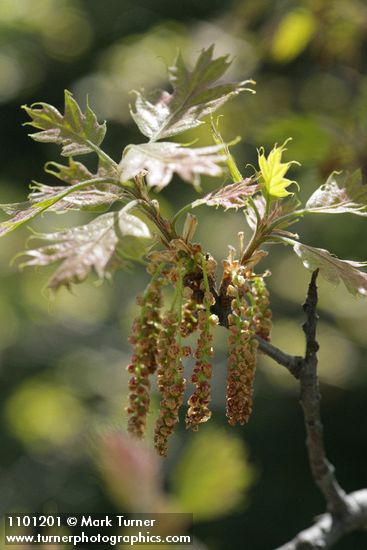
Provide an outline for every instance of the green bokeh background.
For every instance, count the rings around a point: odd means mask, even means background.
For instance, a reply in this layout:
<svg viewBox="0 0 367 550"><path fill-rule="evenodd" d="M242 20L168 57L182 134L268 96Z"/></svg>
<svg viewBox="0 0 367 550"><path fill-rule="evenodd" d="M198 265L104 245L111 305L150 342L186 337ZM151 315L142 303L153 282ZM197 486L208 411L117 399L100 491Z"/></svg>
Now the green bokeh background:
<svg viewBox="0 0 367 550"><path fill-rule="evenodd" d="M0 511L54 512L195 511L196 538L210 550L271 550L287 540L325 509L321 497L311 480L304 446L304 430L298 400L298 386L286 371L262 357L257 375L253 418L246 428L229 428L225 421L225 330L217 329L212 420L194 435L180 428L172 440L168 460L161 461L150 455L151 427L146 449L136 448L125 440L126 370L130 351L127 338L136 307L134 297L143 288L148 277L138 265L132 274L118 272L111 283L97 284L93 277L70 293L61 290L54 299L45 293L48 271L20 271L9 261L24 247L29 231L22 229L1 240L0 333L0 358L1 396ZM226 140L243 136L234 150L241 168L256 161L256 146L268 147L292 137L286 157L303 163L291 173L301 186L300 196L305 199L334 170L367 169L367 7L365 1L207 0L196 1L136 0L2 0L0 7L0 37L1 203L23 200L30 180L46 181L42 167L47 160L58 160L58 148L31 141L22 125L26 118L19 105L41 100L62 108L63 90L68 87L82 104L87 94L100 119L107 119L108 131L104 148L117 161L127 143L143 141L129 116L130 89L142 87L152 89L166 85L166 68L180 47L186 59L194 59L200 49L215 42L217 54L230 53L234 60L227 78L257 80L257 95L242 94L222 109L221 130ZM323 396L322 407L328 453L347 492L367 485L367 369L367 302L352 298L343 287L334 288L320 280L320 374ZM303 354L301 306L309 277L297 257L279 247L262 263L274 273L269 280L274 318L273 343L293 354ZM304 220L296 227L305 243L326 248L344 259L367 260L365 219L333 215ZM248 233L242 214L201 209L197 240L219 260L227 255L227 244L236 245L238 230ZM160 196L165 213L171 213L196 196L192 187L176 179ZM73 213L64 216L48 215L32 225L37 228L58 228L88 221L90 214ZM367 548L367 534L352 534L334 547L340 550ZM184 137L186 142L198 136L201 144L211 143L207 124ZM203 181L203 189L211 190L222 182Z"/></svg>

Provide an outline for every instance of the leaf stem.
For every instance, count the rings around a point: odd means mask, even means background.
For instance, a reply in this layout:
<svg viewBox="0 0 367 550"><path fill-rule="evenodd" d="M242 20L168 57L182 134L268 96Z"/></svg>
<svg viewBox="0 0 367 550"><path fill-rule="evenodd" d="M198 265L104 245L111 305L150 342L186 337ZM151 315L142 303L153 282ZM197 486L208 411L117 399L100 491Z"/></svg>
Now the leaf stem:
<svg viewBox="0 0 367 550"><path fill-rule="evenodd" d="M250 204L252 209L254 210L257 221L257 226L259 226L261 219L261 217L258 209L254 200L250 195L248 198L249 205Z"/></svg>
<svg viewBox="0 0 367 550"><path fill-rule="evenodd" d="M96 153L98 157L102 160L109 166L114 169L117 169L119 165L106 153L98 146L90 141L91 140L86 140L86 142L91 149Z"/></svg>
<svg viewBox="0 0 367 550"><path fill-rule="evenodd" d="M297 219L295 218L301 217L305 214L309 212L307 209L301 209L292 212L281 217L276 219L273 223L269 225L270 232L271 231L272 231L280 225L284 223L284 222L292 219L293 218Z"/></svg>
<svg viewBox="0 0 367 550"><path fill-rule="evenodd" d="M136 199L141 208L141 212L151 220L161 233L161 236L167 246L171 240L178 237L171 222L162 216L159 211L159 205L154 203L150 198L145 186L143 179L135 179L133 188L129 189L129 193Z"/></svg>

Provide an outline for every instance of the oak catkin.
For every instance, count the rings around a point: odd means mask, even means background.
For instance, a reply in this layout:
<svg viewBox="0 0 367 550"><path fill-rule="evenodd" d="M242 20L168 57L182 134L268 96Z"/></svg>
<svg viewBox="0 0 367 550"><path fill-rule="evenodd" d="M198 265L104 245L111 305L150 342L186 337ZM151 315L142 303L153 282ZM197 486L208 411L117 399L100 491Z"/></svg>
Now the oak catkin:
<svg viewBox="0 0 367 550"><path fill-rule="evenodd" d="M259 336L265 340L269 341L271 336L272 322L272 313L270 308L269 293L265 283L264 277L260 275L255 275L249 280L250 290L254 303L253 322L256 336Z"/></svg>
<svg viewBox="0 0 367 550"><path fill-rule="evenodd" d="M161 456L166 456L167 450L168 439L179 419L179 410L183 402L185 386L185 380L183 376L183 372L182 357L185 353L185 348L182 348L177 341L177 335L179 328L179 321L176 313L169 311L164 316L162 320L162 327L158 337L157 348L157 355L158 367L157 371L158 379L158 386L161 396L159 417L156 422L154 440L155 447Z"/></svg>
<svg viewBox="0 0 367 550"><path fill-rule="evenodd" d="M246 272L240 267L236 266L236 270L232 274L232 280L227 289L227 294L232 297L231 306L232 313L228 315L228 327L229 331L228 342L228 351L227 396L226 415L230 425L247 423L252 412L253 402L253 387L256 368L256 358L257 344L253 322L252 310L249 306L246 296L249 290Z"/></svg>
<svg viewBox="0 0 367 550"><path fill-rule="evenodd" d="M129 381L129 404L127 408L128 422L128 432L135 437L142 438L145 432L146 420L149 411L151 383L149 377L156 371L157 365L157 342L161 320L160 309L162 305L161 286L161 281L157 279L151 282L148 286L143 296L137 297L137 302L141 309L140 315L133 321L132 333L129 340L133 347L133 354L131 363L127 368L128 372L132 375Z"/></svg>
<svg viewBox="0 0 367 550"><path fill-rule="evenodd" d="M192 374L190 378L190 382L195 385L195 389L188 401L189 406L186 417L186 428L192 428L195 432L201 423L205 422L210 419L211 413L209 406L211 399L211 388L212 366L211 361L213 354L211 327L218 323L218 318L214 315L208 316L207 310L201 310L198 314L198 324L199 336L197 342L197 347L195 353L195 365Z"/></svg>

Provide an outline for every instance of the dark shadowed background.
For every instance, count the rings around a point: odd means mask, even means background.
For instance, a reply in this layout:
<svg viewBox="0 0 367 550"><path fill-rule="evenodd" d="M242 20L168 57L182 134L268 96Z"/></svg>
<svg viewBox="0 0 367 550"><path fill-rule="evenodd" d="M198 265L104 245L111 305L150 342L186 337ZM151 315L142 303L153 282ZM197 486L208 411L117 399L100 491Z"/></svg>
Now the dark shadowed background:
<svg viewBox="0 0 367 550"><path fill-rule="evenodd" d="M70 293L62 289L54 299L44 291L50 271L21 271L9 261L24 247L29 233L26 227L0 240L0 348L1 406L0 511L55 512L187 511L195 513L195 535L209 550L270 550L290 538L325 509L321 497L311 480L304 446L304 428L298 401L298 385L284 369L262 358L257 374L253 417L246 428L230 428L225 422L225 329L217 329L212 420L193 435L181 427L171 441L169 459L161 460L150 454L152 427L146 449L130 444L125 437L125 417L129 329L136 309L134 296L143 289L148 277L138 265L133 274L118 272L111 283L97 285L92 277ZM227 79L255 78L257 95L243 94L223 107L221 129L226 141L242 135L242 140L233 150L243 171L246 163L256 163L256 146L270 147L292 136L286 158L302 162L291 174L301 185L300 197L307 198L333 170L363 169L367 173L367 3L356 0L315 1L225 0L177 1L154 0L2 0L0 4L0 110L1 132L0 203L24 200L30 180L51 182L42 172L45 161L58 160L59 148L31 141L23 124L26 116L19 106L42 100L61 108L65 87L84 105L86 94L99 117L109 123L104 148L118 162L127 143L144 141L129 118L130 89L153 89L166 85L166 69L180 48L185 58L193 60L201 49L215 42L217 54L230 53L234 60ZM367 368L367 301L354 299L343 287L334 288L320 280L320 372L327 451L347 492L367 485ZM274 249L264 263L273 273L269 281L274 319L273 343L291 353L303 354L301 306L309 276L298 259L285 249ZM324 216L304 220L296 227L305 243L326 248L344 259L367 260L365 218ZM245 228L243 214L201 209L198 239L218 259L226 257L228 244L236 245L236 232ZM177 179L159 196L168 214L195 197L195 190ZM89 221L90 214L73 213L63 216L49 215L33 224L32 228L57 228ZM336 550L366 549L367 534L353 534L335 546ZM187 143L196 135L204 145L211 141L207 124L187 135ZM202 181L205 191L218 186L220 181Z"/></svg>

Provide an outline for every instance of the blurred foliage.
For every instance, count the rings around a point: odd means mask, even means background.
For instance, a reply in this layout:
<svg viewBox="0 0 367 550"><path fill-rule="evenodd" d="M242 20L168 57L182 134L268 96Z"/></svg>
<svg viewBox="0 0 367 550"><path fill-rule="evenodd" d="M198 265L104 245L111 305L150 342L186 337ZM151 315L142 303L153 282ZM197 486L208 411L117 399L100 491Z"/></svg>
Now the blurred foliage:
<svg viewBox="0 0 367 550"><path fill-rule="evenodd" d="M254 477L253 469L249 466L247 454L242 442L236 437L224 431L213 428L209 426L192 438L188 447L182 457L180 462L172 474L173 489L178 501L186 511L194 512L196 521L214 519L237 509L243 504L244 492L252 484Z"/></svg>
<svg viewBox="0 0 367 550"><path fill-rule="evenodd" d="M272 56L275 61L286 63L291 61L300 55L308 45L313 35L316 28L316 24L313 13L309 10L301 9L297 9L287 12L282 18L278 25L273 37L271 49Z"/></svg>
<svg viewBox="0 0 367 550"><path fill-rule="evenodd" d="M83 418L83 410L78 400L68 390L59 385L54 385L33 379L22 384L12 395L6 405L6 414L10 428L19 439L26 445L34 446L41 450L49 445L62 447L67 444L81 432ZM65 411L68 411L68 423L64 419Z"/></svg>
<svg viewBox="0 0 367 550"><path fill-rule="evenodd" d="M210 548L232 550L251 540L251 550L275 548L308 524L313 516L323 510L321 498L311 483L305 453L302 420L297 401L298 384L264 357L257 376L254 415L246 429L224 428L225 336L218 328L218 342L224 342L216 357L213 401L215 429L190 436L183 430L176 435L169 460L147 466L146 451L134 451L114 429L123 425L129 351L126 339L135 309L134 298L148 280L140 266L132 274L116 274L113 285L96 286L89 281L70 294L63 291L52 302L42 293L48 275L32 271L21 273L9 261L23 247L28 231L22 230L3 239L0 254L2 281L0 292L1 457L0 462L1 512L16 510L114 513L128 507L181 509L184 505L202 512L195 533ZM53 157L53 149L27 139L20 104L43 100L61 107L64 88L70 88L82 105L87 93L100 118L108 118L107 150L118 161L124 146L139 139L130 121L128 108L130 88L155 88L165 84L166 68L178 47L191 60L201 48L215 42L217 54L230 53L234 58L229 78L255 78L258 95L238 97L224 108L220 131L228 141L240 134L243 140L233 148L242 170L257 159L256 146L270 147L292 136L288 154L303 164L292 169L291 179L298 179L305 199L335 170L367 168L367 6L362 0L275 0L236 0L175 3L166 1L92 0L1 0L0 9L1 201L21 200L30 180L43 178L42 165ZM320 283L320 369L327 448L347 491L367 485L365 430L361 419L366 413L366 304L349 296L344 288ZM301 308L308 280L300 262L279 248L266 261L273 273L270 281L274 318L274 342L290 352L302 353ZM366 256L364 220L346 216L340 221L326 215L299 223L306 243L329 249L342 258L361 260ZM236 232L244 228L242 214L202 211L197 237L218 259L226 256L228 244L236 245ZM167 211L171 212L193 198L192 189L177 179L165 193ZM37 229L61 229L75 214L40 219ZM334 548L341 550L366 548L366 534L353 534ZM212 142L207 125L195 133L203 145ZM203 181L203 189L211 191L219 182ZM88 214L78 214L78 223L88 222ZM144 488L137 503L131 499ZM188 132L187 143L195 135Z"/></svg>

